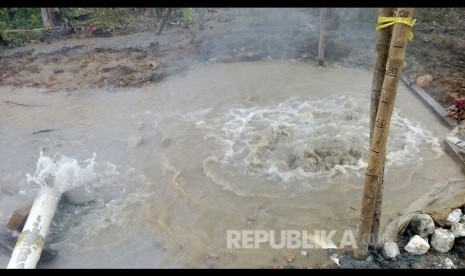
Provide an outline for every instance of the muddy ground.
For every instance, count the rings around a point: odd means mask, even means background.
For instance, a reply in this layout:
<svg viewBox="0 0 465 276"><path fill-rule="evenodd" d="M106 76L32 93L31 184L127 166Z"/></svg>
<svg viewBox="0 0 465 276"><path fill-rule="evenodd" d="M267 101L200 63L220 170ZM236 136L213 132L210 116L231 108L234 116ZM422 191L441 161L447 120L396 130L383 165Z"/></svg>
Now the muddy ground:
<svg viewBox="0 0 465 276"><path fill-rule="evenodd" d="M318 9L206 9L205 30L199 30L195 10L192 22L186 26L168 24L162 35L156 37L152 31L106 38L77 35L65 38L48 38L46 42L32 44L24 47L3 51L0 61L0 85L12 85L18 87L33 87L44 88L51 92L93 87L139 87L160 81L169 76L182 72L198 62L230 62L280 59L295 62L315 63L317 55L319 14ZM463 8L449 12L441 24L427 17L426 12L420 10L414 30L415 38L407 47L405 74L413 83L419 75L431 74L434 82L424 89L445 107L452 105L453 99L461 96L465 87L465 51ZM366 9L362 12L357 8L329 14L325 56L328 66L362 67L371 68L373 63L376 9ZM363 14L367 19L359 18Z"/></svg>
<svg viewBox="0 0 465 276"><path fill-rule="evenodd" d="M23 47L3 50L0 57L0 85L41 88L45 92L62 93L84 88L142 87L155 84L166 78L193 68L199 63L214 62L241 62L278 60L284 62L317 64L319 9L278 9L224 8L220 9L205 9L205 30L199 30L196 9L192 22L186 26L168 24L162 35L156 36L152 31L109 37L72 36L32 43ZM455 98L465 94L465 32L464 9L457 9L450 12L445 20L438 22L419 15L414 31L415 39L408 44L404 74L413 83L419 75L430 74L434 81L424 89L444 107L450 106ZM370 69L374 61L374 49L376 18L376 8L363 14L374 15L365 19L360 19L360 8L340 11L338 19L330 13L325 52L326 66L362 67ZM413 258L403 255L395 262L387 262L375 254L372 261L358 262L341 257L341 267L380 268L437 268L446 254L433 254ZM462 256L457 253L447 255L460 267L464 267ZM22 104L11 102L7 104Z"/></svg>

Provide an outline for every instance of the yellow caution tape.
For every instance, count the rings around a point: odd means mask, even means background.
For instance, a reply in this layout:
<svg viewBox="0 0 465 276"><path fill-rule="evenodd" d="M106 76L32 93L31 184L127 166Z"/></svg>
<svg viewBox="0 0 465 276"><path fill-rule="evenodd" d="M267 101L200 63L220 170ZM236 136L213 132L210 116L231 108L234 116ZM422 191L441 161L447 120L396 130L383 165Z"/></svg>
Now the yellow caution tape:
<svg viewBox="0 0 465 276"><path fill-rule="evenodd" d="M401 23L407 25L411 28L412 28L416 21L416 19L399 17L385 17L382 16L378 17L378 25L376 29L377 30L379 30L390 26L396 23ZM412 40L414 36L412 31L411 29L408 36L408 40L410 41Z"/></svg>

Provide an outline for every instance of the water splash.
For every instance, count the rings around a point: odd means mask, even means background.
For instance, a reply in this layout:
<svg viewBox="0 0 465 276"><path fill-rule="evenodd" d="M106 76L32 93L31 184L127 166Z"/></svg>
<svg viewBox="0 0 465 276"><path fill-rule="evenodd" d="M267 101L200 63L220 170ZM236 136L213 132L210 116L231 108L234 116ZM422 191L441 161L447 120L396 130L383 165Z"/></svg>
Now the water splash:
<svg viewBox="0 0 465 276"><path fill-rule="evenodd" d="M366 99L346 94L332 96L325 98L309 98L293 97L275 106L256 106L250 107L236 106L228 110L223 114L210 119L199 114L192 114L191 119L198 128L206 130L205 141L212 144L214 149L204 163L204 170L207 175L227 189L233 189L230 177L246 176L266 179L281 189L288 187L304 185L311 189L320 189L327 188L335 177L362 177L368 154L369 130L369 111ZM392 118L390 135L388 139L386 170L405 165L409 166L421 163L419 151L430 150L437 156L441 153L439 141L433 134L418 123L410 121L402 116L400 110L396 109Z"/></svg>
<svg viewBox="0 0 465 276"><path fill-rule="evenodd" d="M60 153L55 154L53 158L44 155L43 151L40 151L40 156L37 162L36 169L34 175L26 174L27 180L28 182L32 182L41 186L54 188L63 193L77 187L82 186L87 187L97 179L97 175L94 169L95 164L96 153L93 153L93 157L82 161L77 161L76 159L70 158ZM82 166L78 163L85 164Z"/></svg>

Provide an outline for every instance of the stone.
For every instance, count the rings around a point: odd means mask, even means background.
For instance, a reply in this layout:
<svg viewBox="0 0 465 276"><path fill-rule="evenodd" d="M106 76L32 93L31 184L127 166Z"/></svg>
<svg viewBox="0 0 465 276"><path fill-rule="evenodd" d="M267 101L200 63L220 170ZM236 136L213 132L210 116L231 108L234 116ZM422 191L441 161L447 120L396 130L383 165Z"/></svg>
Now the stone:
<svg viewBox="0 0 465 276"><path fill-rule="evenodd" d="M407 245L406 245L404 249L408 252L413 255L420 255L424 254L429 250L430 246L426 240L418 235L414 235L409 241Z"/></svg>
<svg viewBox="0 0 465 276"><path fill-rule="evenodd" d="M458 238L465 237L465 224L463 223L452 223L450 231L454 234L455 238Z"/></svg>
<svg viewBox="0 0 465 276"><path fill-rule="evenodd" d="M431 75L427 74L425 75L424 75L417 77L416 81L416 85L420 87L424 88L429 86L433 80L433 77Z"/></svg>
<svg viewBox="0 0 465 276"><path fill-rule="evenodd" d="M462 212L461 209L455 209L448 215L447 220L447 224L451 225L453 223L458 223L460 220L462 216Z"/></svg>
<svg viewBox="0 0 465 276"><path fill-rule="evenodd" d="M455 238L454 234L449 230L441 228L437 228L431 238L431 247L432 247L437 251L443 253L447 252L453 247Z"/></svg>
<svg viewBox="0 0 465 276"><path fill-rule="evenodd" d="M456 268L455 264L453 262L450 258L445 258L442 263L442 266L446 269L452 269Z"/></svg>
<svg viewBox="0 0 465 276"><path fill-rule="evenodd" d="M400 251L398 246L396 243L392 241L388 241L383 244L382 251L381 251L384 258L388 260L395 259L400 253Z"/></svg>
<svg viewBox="0 0 465 276"><path fill-rule="evenodd" d="M433 220L430 215L426 214L418 214L411 220L410 225L410 229L416 234L423 238L427 238L429 235L433 234L435 229L435 225Z"/></svg>
<svg viewBox="0 0 465 276"><path fill-rule="evenodd" d="M129 136L128 143L128 148L134 148L138 146L143 143L144 139L142 135L137 134L130 137Z"/></svg>

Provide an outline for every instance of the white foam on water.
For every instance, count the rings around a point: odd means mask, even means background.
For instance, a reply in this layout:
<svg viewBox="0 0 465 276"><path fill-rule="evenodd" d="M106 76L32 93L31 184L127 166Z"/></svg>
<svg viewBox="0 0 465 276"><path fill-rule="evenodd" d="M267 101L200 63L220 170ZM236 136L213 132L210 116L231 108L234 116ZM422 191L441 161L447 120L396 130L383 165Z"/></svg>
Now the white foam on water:
<svg viewBox="0 0 465 276"><path fill-rule="evenodd" d="M257 185L267 179L269 188L274 185L277 190L306 187L310 189L324 189L329 187L333 179L339 177L362 177L367 164L369 136L368 128L369 122L369 105L366 100L354 95L332 95L327 98L309 98L293 97L277 105L247 107L235 106L218 116L209 116L205 113L192 113L190 119L196 127L206 131L205 142L214 144L215 148L204 163L204 173L227 190L240 191L241 194L255 194L254 189L267 193L263 187L240 187L241 183L234 183L242 177L257 177ZM438 156L441 152L438 140L432 133L419 124L402 117L400 110L395 109L392 119L387 148L386 171L397 166L413 165L417 167L421 160L418 153L426 148Z"/></svg>
<svg viewBox="0 0 465 276"><path fill-rule="evenodd" d="M81 186L88 187L97 179L97 175L94 170L96 153L94 153L92 157L83 161L77 161L76 159L70 158L60 153L55 154L53 158L44 155L42 150L40 156L37 162L36 169L34 175L26 174L27 181L37 184L44 187L47 186L54 188L63 193L76 187ZM83 164L81 167L80 163Z"/></svg>

